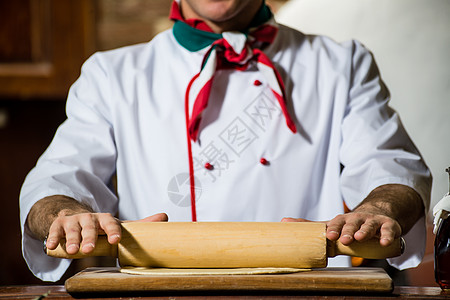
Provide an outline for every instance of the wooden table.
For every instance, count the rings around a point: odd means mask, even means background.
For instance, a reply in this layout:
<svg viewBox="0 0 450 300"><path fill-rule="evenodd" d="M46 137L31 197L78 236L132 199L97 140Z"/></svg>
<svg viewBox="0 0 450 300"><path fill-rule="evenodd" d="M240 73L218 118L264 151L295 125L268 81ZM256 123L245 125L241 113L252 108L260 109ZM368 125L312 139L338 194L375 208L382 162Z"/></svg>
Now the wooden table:
<svg viewBox="0 0 450 300"><path fill-rule="evenodd" d="M200 294L176 294L168 293L156 295L155 294L137 295L97 295L99 299L168 299L172 300L179 299L246 299L250 300L255 299L279 299L283 300L294 299L391 299L450 299L450 291L446 293L439 288L435 287L422 287L401 286L395 287L392 294L373 295L367 294L320 294L316 293L312 294L308 293L284 294L266 294L255 292L247 293L222 294L203 292ZM0 286L0 299L47 299L51 300L60 299L75 299L65 291L64 286L58 285L32 285L30 286ZM95 299L93 298L84 298L87 299Z"/></svg>

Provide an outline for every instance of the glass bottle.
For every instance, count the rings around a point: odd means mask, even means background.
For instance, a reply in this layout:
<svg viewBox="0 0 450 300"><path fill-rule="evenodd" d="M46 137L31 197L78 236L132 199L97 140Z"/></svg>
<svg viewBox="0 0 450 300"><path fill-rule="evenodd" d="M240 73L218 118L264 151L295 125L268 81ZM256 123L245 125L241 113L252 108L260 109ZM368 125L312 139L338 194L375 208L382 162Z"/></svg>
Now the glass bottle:
<svg viewBox="0 0 450 300"><path fill-rule="evenodd" d="M434 264L435 272L435 280L443 290L450 291L450 220L449 216L450 212L450 192L441 200L440 200L433 210L433 214L435 215L435 226L434 230L436 234L434 247L435 265ZM449 182L450 180L450 168L445 169L449 174Z"/></svg>
<svg viewBox="0 0 450 300"><path fill-rule="evenodd" d="M438 230L435 241L435 277L436 281L442 289L450 289L450 222L448 217L441 224Z"/></svg>

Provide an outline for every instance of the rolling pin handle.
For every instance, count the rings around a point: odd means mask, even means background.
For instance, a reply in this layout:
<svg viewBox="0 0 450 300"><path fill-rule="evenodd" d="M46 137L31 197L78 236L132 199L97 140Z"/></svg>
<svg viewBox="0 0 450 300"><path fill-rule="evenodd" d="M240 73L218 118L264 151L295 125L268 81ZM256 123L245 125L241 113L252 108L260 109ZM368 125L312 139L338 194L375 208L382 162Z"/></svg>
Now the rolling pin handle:
<svg viewBox="0 0 450 300"><path fill-rule="evenodd" d="M52 250L46 248L46 239L44 242L44 252L49 256L59 258L76 259L93 256L104 256L117 257L118 252L117 249L118 249L117 245L113 245L109 244L108 240L106 235L99 235L97 241L96 246L92 252L87 254L83 253L80 249L79 252L75 254L68 254L66 251L66 243L65 239L62 239L56 249Z"/></svg>
<svg viewBox="0 0 450 300"><path fill-rule="evenodd" d="M334 257L339 255L343 255L354 256L369 259L382 259L394 257L401 255L405 249L405 242L403 238L399 238L395 239L391 245L385 247L380 245L378 238L373 238L362 243L355 241L351 245L346 245L342 244L339 240L335 241L327 240L327 251L328 257Z"/></svg>

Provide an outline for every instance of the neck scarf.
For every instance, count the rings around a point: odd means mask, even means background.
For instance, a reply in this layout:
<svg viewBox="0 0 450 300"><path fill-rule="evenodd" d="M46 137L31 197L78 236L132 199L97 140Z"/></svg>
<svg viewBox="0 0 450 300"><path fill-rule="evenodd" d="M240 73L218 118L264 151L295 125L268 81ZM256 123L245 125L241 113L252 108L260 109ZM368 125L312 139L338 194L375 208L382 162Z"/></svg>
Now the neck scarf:
<svg viewBox="0 0 450 300"><path fill-rule="evenodd" d="M195 97L194 107L189 122L189 135L194 142L197 140L202 113L207 106L214 77L215 71L224 68L233 68L237 70L245 70L252 60L256 61L258 69L266 79L280 106L285 117L287 125L292 132L296 133L296 127L289 114L286 105L286 98L282 78L271 61L261 49L272 43L278 30L273 20L271 10L264 4L251 23L248 32L225 32L221 34L213 33L207 24L201 20L191 19L185 20L182 16L177 2L173 1L171 13L171 19L176 21L173 28L174 36L181 45L191 51L197 51L209 46L203 60L200 72L191 79L186 92L188 98Z"/></svg>
<svg viewBox="0 0 450 300"><path fill-rule="evenodd" d="M203 111L207 107L215 73L218 69L233 69L241 71L246 70L251 62L255 62L258 69L263 75L279 104L285 118L287 126L295 134L297 130L295 124L290 116L286 106L286 95L282 79L272 62L262 50L273 42L278 30L270 9L264 3L245 32L232 31L220 34L214 33L204 21L195 19L184 19L180 11L179 3L175 0L172 5L170 18L175 21L173 28L173 34L180 45L192 52L207 48L199 73L194 76L188 84L185 96L186 126L188 143L191 196L192 220L196 222L195 203L195 188L191 141L197 141ZM191 97L195 99L191 115L189 115L189 105Z"/></svg>

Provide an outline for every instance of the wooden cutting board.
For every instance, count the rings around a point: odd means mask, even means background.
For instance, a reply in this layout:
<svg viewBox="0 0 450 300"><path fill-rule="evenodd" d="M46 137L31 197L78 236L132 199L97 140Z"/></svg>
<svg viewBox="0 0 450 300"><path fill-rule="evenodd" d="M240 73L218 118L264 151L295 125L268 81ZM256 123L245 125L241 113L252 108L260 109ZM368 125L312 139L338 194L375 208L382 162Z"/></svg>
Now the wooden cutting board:
<svg viewBox="0 0 450 300"><path fill-rule="evenodd" d="M311 271L287 274L253 275L187 275L181 276L133 275L120 273L119 268L88 268L65 281L66 290L70 293L93 293L160 292L174 292L187 291L191 292L208 291L271 291L294 292L298 291L323 292L391 293L393 289L393 281L382 268L335 268L315 269Z"/></svg>

